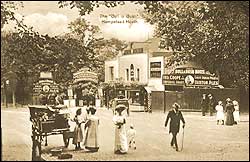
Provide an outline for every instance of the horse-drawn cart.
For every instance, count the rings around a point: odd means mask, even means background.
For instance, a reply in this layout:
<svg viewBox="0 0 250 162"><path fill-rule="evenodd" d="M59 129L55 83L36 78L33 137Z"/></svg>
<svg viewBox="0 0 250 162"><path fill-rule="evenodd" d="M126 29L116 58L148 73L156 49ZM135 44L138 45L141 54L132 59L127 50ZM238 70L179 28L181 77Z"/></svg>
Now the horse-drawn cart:
<svg viewBox="0 0 250 162"><path fill-rule="evenodd" d="M48 144L47 141L47 137L51 135L55 135L62 134L63 136L63 141L65 145L67 148L69 144L69 140L72 136L72 132L70 132L70 127L68 123L69 118L70 114L67 107L63 105L53 106L54 105L47 106L49 105L29 105L30 115L30 120L32 123L32 140L33 144L32 149L32 160L40 160L41 156L41 145L45 138L45 146L49 145Z"/></svg>

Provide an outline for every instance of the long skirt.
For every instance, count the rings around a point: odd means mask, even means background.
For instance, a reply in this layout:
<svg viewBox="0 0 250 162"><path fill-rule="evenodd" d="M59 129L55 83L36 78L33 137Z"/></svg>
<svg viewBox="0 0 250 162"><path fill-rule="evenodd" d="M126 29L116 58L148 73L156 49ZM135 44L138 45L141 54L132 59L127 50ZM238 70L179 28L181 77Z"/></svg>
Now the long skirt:
<svg viewBox="0 0 250 162"><path fill-rule="evenodd" d="M83 134L84 136L83 130L81 125L76 125L74 131L73 144L77 144L78 142L82 142L83 140Z"/></svg>
<svg viewBox="0 0 250 162"><path fill-rule="evenodd" d="M234 121L239 122L240 122L240 118L239 111L234 111L233 113Z"/></svg>
<svg viewBox="0 0 250 162"><path fill-rule="evenodd" d="M234 123L234 121L233 112L229 110L229 112L228 110L226 116L226 120L225 124L228 125L233 125Z"/></svg>
<svg viewBox="0 0 250 162"><path fill-rule="evenodd" d="M128 150L128 145L127 141L126 132L125 125L122 125L120 129L119 130L117 126L115 129L115 146L114 151L117 152L115 151L120 151L122 153L126 153Z"/></svg>
<svg viewBox="0 0 250 162"><path fill-rule="evenodd" d="M86 132L85 143L84 141L85 148L86 148L90 150L96 150L96 152L99 148L99 144L98 131L98 124L97 122L99 121L89 121L90 123L88 128Z"/></svg>

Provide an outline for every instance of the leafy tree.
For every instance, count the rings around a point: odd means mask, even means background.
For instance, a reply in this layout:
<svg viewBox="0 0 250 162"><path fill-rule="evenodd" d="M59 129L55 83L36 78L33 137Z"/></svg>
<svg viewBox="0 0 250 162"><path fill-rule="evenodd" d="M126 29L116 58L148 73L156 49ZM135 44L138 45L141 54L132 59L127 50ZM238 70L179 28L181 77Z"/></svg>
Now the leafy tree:
<svg viewBox="0 0 250 162"><path fill-rule="evenodd" d="M161 3L161 7L156 11L150 8L146 8L147 14L145 17L149 22L156 25L155 35L161 38L161 47L163 48L172 47L174 54L170 64L184 62L189 60L193 60L200 63L210 71L219 73L222 84L228 87L245 85L244 86L249 88L249 54L248 56L249 49L248 34L249 26L248 19L249 21L248 9L249 3L237 1L237 2L190 2L177 2Z"/></svg>
<svg viewBox="0 0 250 162"><path fill-rule="evenodd" d="M233 1L229 2L211 1L182 1L133 1L132 3L143 5L146 12L143 17L148 21L156 26L155 35L161 38L161 48L166 48L170 47L174 50L173 55L169 62L169 65L176 64L180 64L186 61L191 60L201 63L204 67L212 72L219 74L221 83L227 87L231 87L244 85L247 89L249 86L249 54L248 56L249 48L249 1ZM79 14L82 15L88 14L97 7L104 5L108 7L113 7L120 5L120 1L116 2L108 1L101 2L95 1L90 1L86 2L80 1L76 2L72 1L70 2L60 1L59 3L60 7L68 6L79 9Z"/></svg>
<svg viewBox="0 0 250 162"><path fill-rule="evenodd" d="M100 30L98 26L91 25L88 21L87 23L86 20L82 18L77 18L77 19L69 24L69 28L72 32L73 33L69 36L77 39L85 46L89 46L88 57L90 59L87 67L90 67L94 72L98 73L99 79L100 81L104 81L104 61L113 58L118 55L119 51L123 50L126 46L125 42L114 38L110 39L104 39L104 38L100 36Z"/></svg>
<svg viewBox="0 0 250 162"><path fill-rule="evenodd" d="M94 9L99 7L100 6L104 6L108 7L108 8L117 6L118 5L123 5L126 3L123 1L59 1L58 4L59 4L59 8L67 7L68 5L71 9L73 8L77 8L79 10L79 14L83 16L84 15L88 14L94 10Z"/></svg>
<svg viewBox="0 0 250 162"><path fill-rule="evenodd" d="M7 23L11 20L15 20L13 21L19 22L19 20L15 17L15 13L14 11L18 9L18 7L23 5L22 2L8 1L1 1L1 30L4 26L4 24L9 24Z"/></svg>

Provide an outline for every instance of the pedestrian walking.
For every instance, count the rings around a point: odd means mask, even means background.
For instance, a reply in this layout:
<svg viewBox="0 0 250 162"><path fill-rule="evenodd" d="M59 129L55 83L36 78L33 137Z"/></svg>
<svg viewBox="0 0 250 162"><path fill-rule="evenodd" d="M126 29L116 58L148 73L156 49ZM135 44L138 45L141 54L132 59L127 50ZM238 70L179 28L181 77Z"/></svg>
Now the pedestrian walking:
<svg viewBox="0 0 250 162"><path fill-rule="evenodd" d="M231 99L229 98L227 98L226 101L227 102L225 107L226 115L226 120L225 124L228 125L232 126L234 123L234 118L233 114L234 110L234 106Z"/></svg>
<svg viewBox="0 0 250 162"><path fill-rule="evenodd" d="M78 110L77 108L76 114L74 118L74 122L76 122L76 125L74 130L73 143L75 146L75 150L79 150L81 149L80 144L83 140L83 131L81 125L84 121L85 122L83 118L82 117L82 111L80 107Z"/></svg>
<svg viewBox="0 0 250 162"><path fill-rule="evenodd" d="M217 104L215 108L217 112L216 114L217 126L221 120L223 126L224 124L224 113L222 101L218 101L218 106Z"/></svg>
<svg viewBox="0 0 250 162"><path fill-rule="evenodd" d="M209 107L210 116L214 116L213 115L215 109L215 105L216 103L215 99L212 94L209 94L208 97L209 101L208 99L208 109Z"/></svg>
<svg viewBox="0 0 250 162"><path fill-rule="evenodd" d="M135 150L136 148L135 138L136 136L136 131L132 123L130 126L130 128L127 133L129 143L129 147L130 149L132 144Z"/></svg>
<svg viewBox="0 0 250 162"><path fill-rule="evenodd" d="M240 121L239 107L239 105L238 101L235 100L233 101L234 109L233 115L235 124L238 124Z"/></svg>
<svg viewBox="0 0 250 162"><path fill-rule="evenodd" d="M180 127L180 120L181 120L183 124L183 129L185 126L185 121L182 114L180 110L179 111L180 105L178 103L174 103L172 106L173 108L174 109L170 110L167 116L165 123L165 127L167 127L168 122L170 119L170 124L169 133L172 133L172 137L173 136L171 141L171 145L173 148L175 144L175 148L177 152L178 150L177 138L176 137L179 131Z"/></svg>
<svg viewBox="0 0 250 162"><path fill-rule="evenodd" d="M205 116L208 108L208 100L205 93L204 95L203 93L201 103L202 116Z"/></svg>
<svg viewBox="0 0 250 162"><path fill-rule="evenodd" d="M116 110L118 114L114 115L113 120L113 121L115 125L115 146L114 150L115 154L123 154L127 153L128 149L128 145L127 141L126 132L125 123L126 125L126 119L124 115L122 115L122 111L126 109L126 106L121 104L122 105L118 105L115 109L115 112Z"/></svg>
<svg viewBox="0 0 250 162"><path fill-rule="evenodd" d="M97 152L99 148L99 139L98 134L99 118L95 115L96 111L96 108L93 106L89 107L90 115L86 124L87 129L86 134L85 142L84 144L86 149L90 150L92 152Z"/></svg>

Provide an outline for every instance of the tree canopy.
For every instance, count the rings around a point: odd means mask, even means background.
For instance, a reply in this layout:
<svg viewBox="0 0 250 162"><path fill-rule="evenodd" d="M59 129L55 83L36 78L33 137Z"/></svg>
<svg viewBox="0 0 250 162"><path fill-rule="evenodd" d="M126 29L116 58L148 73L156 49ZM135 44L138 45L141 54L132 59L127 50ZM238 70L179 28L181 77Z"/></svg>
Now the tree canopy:
<svg viewBox="0 0 250 162"><path fill-rule="evenodd" d="M169 65L176 64L180 64L190 60L198 62L212 72L219 74L221 83L222 84L227 87L243 86L247 88L249 87L249 36L249 1L174 1L132 1L130 2L144 6L145 13L142 15L145 19L156 27L155 32L155 36L160 37L161 41L160 48L166 48L171 47L174 52L172 57L169 62ZM59 7L69 6L72 8L78 8L80 15L88 14L101 5L108 7L115 7L118 5L123 5L125 2L117 1L106 1L102 2L94 1L90 1L86 2L82 1L73 1L69 2L63 1L59 1Z"/></svg>
<svg viewBox="0 0 250 162"><path fill-rule="evenodd" d="M90 24L84 19L78 18L69 24L70 33L59 36L52 36L40 34L24 24L22 20L20 21L14 18L15 13L11 7L15 7L16 3L5 3L1 2L3 10L1 10L1 16L5 14L6 16L1 18L3 25L8 22L13 20L19 23L14 27L18 30L11 32L2 31L1 38L1 84L6 80L6 75L9 71L13 71L17 76L18 83L17 86L18 91L27 94L32 92L33 83L34 83L38 80L40 71L48 71L52 72L55 80L60 85L60 89L66 90L68 84L72 82L73 77L73 73L84 67L88 67L93 71L98 73L101 81L104 81L104 61L108 58L118 54L118 50L122 47L123 42L115 39L106 40L99 36L99 27ZM112 54L106 53L112 51Z"/></svg>
<svg viewBox="0 0 250 162"><path fill-rule="evenodd" d="M161 3L161 7L156 11L149 8L146 9L147 12L145 16L146 20L151 23L156 25L155 35L161 38L161 48L173 47L174 53L170 63L183 62L191 60L201 63L206 69L219 74L221 83L227 87L244 86L249 88L249 40L248 42L249 34L249 2L237 1L210 2L185 1L181 2L177 2Z"/></svg>
<svg viewBox="0 0 250 162"><path fill-rule="evenodd" d="M170 1L132 1L132 3L142 5L145 11L142 15L147 21L155 26L155 36L160 37L161 41L160 48L166 48L171 47L174 51L169 64L181 63L190 60L201 63L204 67L212 72L219 74L221 84L227 87L243 86L249 88L249 2L247 1L181 1L176 2ZM62 36L54 36L42 35L25 25L22 20L18 20L15 16L15 10L22 5L22 3L9 1L1 1L1 81L3 81L5 74L11 71L16 72L19 87L30 91L34 82L38 79L39 71L52 71L56 80L62 87L66 87L72 78L72 74L84 66L88 67L99 74L99 80L104 81L104 61L115 56L126 47L126 43L117 39L105 39L100 36L98 27L90 24L83 18L78 18L69 24L70 33ZM80 16L91 13L95 8L102 6L113 7L126 4L124 1L59 1L58 6L63 7L68 6L72 8L78 8ZM17 32L7 33L2 31L4 24L14 20L16 23Z"/></svg>

